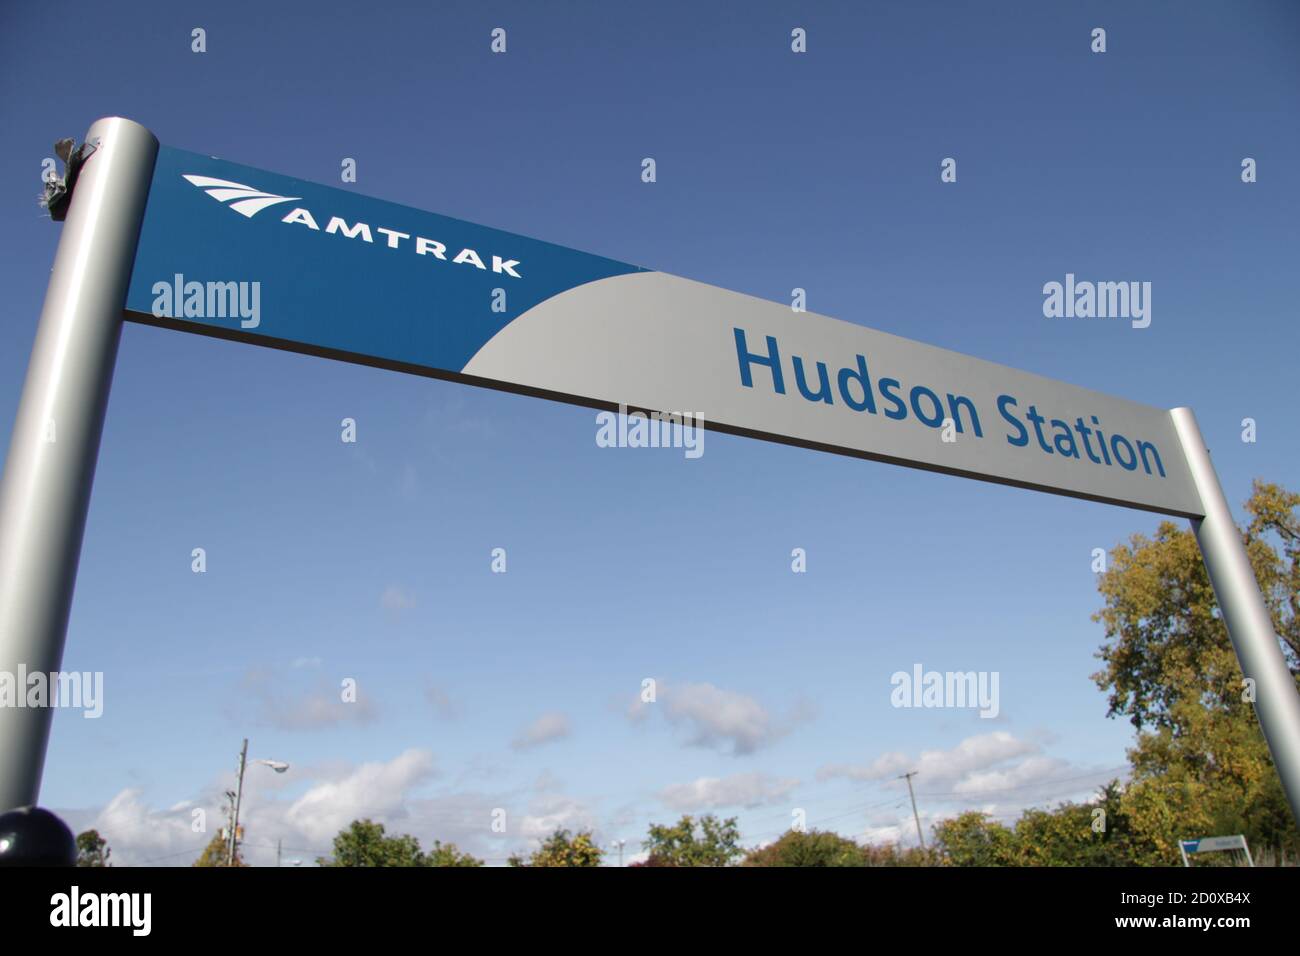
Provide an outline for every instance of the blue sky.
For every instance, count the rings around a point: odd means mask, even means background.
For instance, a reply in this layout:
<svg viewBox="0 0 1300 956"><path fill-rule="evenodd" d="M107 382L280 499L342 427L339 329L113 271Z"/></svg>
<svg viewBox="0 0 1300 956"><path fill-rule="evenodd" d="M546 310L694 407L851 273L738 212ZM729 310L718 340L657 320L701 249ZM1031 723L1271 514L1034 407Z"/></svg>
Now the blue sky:
<svg viewBox="0 0 1300 956"><path fill-rule="evenodd" d="M312 859L348 819L363 816L500 861L554 826L593 827L601 841L642 839L647 825L694 811L738 816L748 845L774 839L803 807L809 824L876 841L916 839L899 773L912 768L924 823L973 807L1010 819L1023 807L1083 796L1122 767L1132 728L1105 717L1106 700L1089 679L1102 638L1091 552L1158 525L1148 514L709 433L698 461L672 451L597 448L592 411L130 324L122 340L63 667L105 673L104 716L56 715L41 798L78 826L99 825L122 862L188 863L208 840L243 736L253 757L289 761L287 774L252 767L245 800L249 860ZM322 17L318 4L165 3L6 5L0 14L1 268L8 301L0 331L0 449L6 447L58 233L34 202L51 143L113 113L145 123L166 144L337 186L342 157L357 159L358 191L783 302L802 286L809 309L1154 405L1195 407L1229 499L1238 508L1255 476L1297 487L1294 395L1300 10L1287 3L1079 3L346 4ZM1001 714L892 708L890 674L914 666L1000 673ZM1043 318L1042 285L1065 277L1152 282L1152 324ZM659 680L659 702L634 709L644 678ZM357 680L359 703L337 704L342 679ZM790 53L791 28L808 30L808 53ZM338 441L342 417L358 421L356 445ZM493 27L507 29L508 53L488 52ZM958 182L939 183L939 162L956 157ZM492 548L507 548L508 573L490 573ZM208 810L209 834L190 831L194 807ZM1258 160L1258 183L1241 183L1242 158ZM808 573L790 572L793 547L807 550ZM207 30L207 53L190 52L192 28ZM1245 416L1258 420L1258 442L1239 440ZM1088 49L1096 26L1107 29L1107 53ZM640 182L645 156L656 158L658 182ZM206 574L189 570L194 547L208 553ZM506 809L507 832L490 832L492 809Z"/></svg>

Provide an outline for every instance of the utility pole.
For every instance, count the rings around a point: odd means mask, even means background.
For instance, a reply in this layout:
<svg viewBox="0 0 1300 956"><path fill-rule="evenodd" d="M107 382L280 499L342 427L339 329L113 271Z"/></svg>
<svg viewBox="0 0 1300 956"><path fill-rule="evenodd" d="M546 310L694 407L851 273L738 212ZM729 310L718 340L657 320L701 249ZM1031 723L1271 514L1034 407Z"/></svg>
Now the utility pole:
<svg viewBox="0 0 1300 956"><path fill-rule="evenodd" d="M282 839L277 839L277 860L276 867L280 869L281 865Z"/></svg>
<svg viewBox="0 0 1300 956"><path fill-rule="evenodd" d="M621 839L613 842L613 845L617 847L619 856L618 866L623 868L623 858L624 848L626 844L626 839Z"/></svg>
<svg viewBox="0 0 1300 956"><path fill-rule="evenodd" d="M240 805L242 798L242 785L246 763L248 744L248 739L244 738L238 766L238 779L229 844L228 861L227 865L233 867L235 863Z"/></svg>
<svg viewBox="0 0 1300 956"><path fill-rule="evenodd" d="M222 837L224 841L225 851L229 857L228 850L230 835L233 831L234 823L234 806L236 794L234 790L223 791L227 801L226 814L225 818L226 822L226 826L222 831Z"/></svg>
<svg viewBox="0 0 1300 956"><path fill-rule="evenodd" d="M925 850L925 844L916 804L914 792L912 786L911 778L917 774L917 771L912 771L898 777L898 779L906 779L913 809L914 817L921 848Z"/></svg>

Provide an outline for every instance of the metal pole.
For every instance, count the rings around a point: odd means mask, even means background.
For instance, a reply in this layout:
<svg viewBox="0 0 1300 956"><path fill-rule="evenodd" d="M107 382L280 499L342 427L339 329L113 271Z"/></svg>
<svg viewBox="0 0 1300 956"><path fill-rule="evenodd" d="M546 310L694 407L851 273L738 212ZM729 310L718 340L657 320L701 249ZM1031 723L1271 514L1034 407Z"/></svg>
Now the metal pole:
<svg viewBox="0 0 1300 956"><path fill-rule="evenodd" d="M123 309L158 148L157 139L141 125L116 117L96 121L85 140L99 145L86 160L72 194L49 282L0 485L0 670L17 676L59 671L83 533L122 322ZM37 803L52 714L49 706L0 707L0 811Z"/></svg>
<svg viewBox="0 0 1300 956"><path fill-rule="evenodd" d="M917 770L902 775L902 778L906 779L912 806L921 849L925 850L925 845L917 807L913 790L911 778L917 774Z"/></svg>
<svg viewBox="0 0 1300 956"><path fill-rule="evenodd" d="M1202 556L1243 675L1254 682L1254 708L1296 821L1300 824L1300 693L1286 663L1237 526L1234 521L1195 418L1190 408L1173 408L1171 415L1206 516L1191 522Z"/></svg>
<svg viewBox="0 0 1300 956"><path fill-rule="evenodd" d="M231 830L228 860L228 866L234 866L235 862L239 823L239 815L242 796L242 784L245 771L248 740L244 737L240 757L238 771L238 780L234 808L234 818Z"/></svg>

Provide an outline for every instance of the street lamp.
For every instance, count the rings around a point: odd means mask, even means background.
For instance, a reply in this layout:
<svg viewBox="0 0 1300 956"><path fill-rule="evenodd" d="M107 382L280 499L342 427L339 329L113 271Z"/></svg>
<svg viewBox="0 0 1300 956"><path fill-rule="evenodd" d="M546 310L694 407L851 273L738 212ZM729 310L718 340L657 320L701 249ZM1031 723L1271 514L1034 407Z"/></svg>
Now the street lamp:
<svg viewBox="0 0 1300 956"><path fill-rule="evenodd" d="M618 848L619 860L618 866L623 867L623 851L626 844L626 839L620 839L612 842L611 846Z"/></svg>
<svg viewBox="0 0 1300 956"><path fill-rule="evenodd" d="M228 854L228 866L233 866L235 858L239 815L242 798L242 786L247 760L248 739L244 737L238 768L238 783L236 792L234 796L233 813ZM283 773L289 768L289 764L283 761L267 760L263 759L257 762L267 765L277 773Z"/></svg>

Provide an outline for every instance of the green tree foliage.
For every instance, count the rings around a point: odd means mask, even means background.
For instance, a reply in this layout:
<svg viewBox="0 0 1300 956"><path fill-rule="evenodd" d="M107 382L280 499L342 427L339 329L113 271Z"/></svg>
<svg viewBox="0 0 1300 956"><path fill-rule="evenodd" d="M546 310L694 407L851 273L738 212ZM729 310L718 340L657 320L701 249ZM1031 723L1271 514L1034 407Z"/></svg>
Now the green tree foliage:
<svg viewBox="0 0 1300 956"><path fill-rule="evenodd" d="M1033 809L1024 812L1011 828L982 813L969 812L937 824L933 830L936 851L945 864L956 866L1128 866L1140 862L1142 838L1135 833L1124 791L1116 780L1104 786L1095 800L1083 804L1065 803L1053 810Z"/></svg>
<svg viewBox="0 0 1300 956"><path fill-rule="evenodd" d="M937 849L948 863L955 866L1007 866L1016 864L1017 854L1015 833L1004 825L977 811L968 811L936 825L933 829L933 838Z"/></svg>
<svg viewBox="0 0 1300 956"><path fill-rule="evenodd" d="M423 856L417 840L409 835L387 837L383 824L364 819L354 821L334 838L332 860L318 858L317 863L323 866L346 867L417 867L423 864Z"/></svg>
<svg viewBox="0 0 1300 956"><path fill-rule="evenodd" d="M917 847L902 849L893 844L875 846L861 844L833 832L789 830L775 843L748 851L741 866L799 867L872 867L895 866L931 866L940 864L941 859L937 853Z"/></svg>
<svg viewBox="0 0 1300 956"><path fill-rule="evenodd" d="M439 841L435 840L433 845L425 855L423 865L430 867L479 867L483 865L483 861L469 854L460 852L454 843L443 844Z"/></svg>
<svg viewBox="0 0 1300 956"><path fill-rule="evenodd" d="M877 867L922 867L942 865L942 857L932 848L923 849L919 847L900 848L895 844L865 845L862 848L864 866Z"/></svg>
<svg viewBox="0 0 1300 956"><path fill-rule="evenodd" d="M682 816L678 822L671 826L652 824L644 845L655 865L700 867L705 866L728 866L745 852L739 846L739 831L735 817L722 821L711 814L695 819L689 815Z"/></svg>
<svg viewBox="0 0 1300 956"><path fill-rule="evenodd" d="M865 865L862 847L852 840L831 832L790 830L774 843L750 851L741 863L745 866L793 867L848 867Z"/></svg>
<svg viewBox="0 0 1300 956"><path fill-rule="evenodd" d="M862 847L854 841L831 832L790 830L774 843L750 851L741 864L745 866L793 867L849 867L866 865Z"/></svg>
<svg viewBox="0 0 1300 956"><path fill-rule="evenodd" d="M1094 617L1105 626L1107 640L1097 655L1104 666L1092 677L1109 695L1109 717L1126 716L1139 733L1129 754L1133 773L1122 800L1131 831L1132 862L1154 865L1179 863L1178 839L1243 832L1252 845L1293 856L1300 851L1300 839L1271 760L1192 532L1165 521L1150 539L1138 534L1112 552L1111 566L1098 583L1105 605ZM1250 518L1242 538L1293 676L1300 666L1300 495L1257 480L1245 508Z"/></svg>
<svg viewBox="0 0 1300 956"><path fill-rule="evenodd" d="M78 854L77 867L107 867L112 865L108 862L112 852L105 839L100 836L97 830L91 829L77 835L76 840Z"/></svg>
<svg viewBox="0 0 1300 956"><path fill-rule="evenodd" d="M1084 804L1065 803L1053 810L1034 809L1025 812L1014 826L1016 864L1024 866L1127 866L1134 862L1134 837L1132 823L1122 799L1122 790L1117 780L1103 788L1096 800Z"/></svg>
<svg viewBox="0 0 1300 956"><path fill-rule="evenodd" d="M199 857L192 866L197 867L228 867L229 841L217 833L212 839ZM247 865L243 860L237 848L233 867L243 867Z"/></svg>
<svg viewBox="0 0 1300 956"><path fill-rule="evenodd" d="M603 851L595 844L591 831L581 831L572 836L567 829L557 829L531 856L525 859L517 855L510 857L508 864L513 867L600 867Z"/></svg>
<svg viewBox="0 0 1300 956"><path fill-rule="evenodd" d="M457 867L482 866L482 861L460 852L456 846L435 841L427 855L421 850L418 839L410 835L388 836L383 824L364 819L354 821L334 838L332 859L318 858L317 863L322 866L341 867Z"/></svg>

